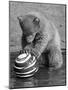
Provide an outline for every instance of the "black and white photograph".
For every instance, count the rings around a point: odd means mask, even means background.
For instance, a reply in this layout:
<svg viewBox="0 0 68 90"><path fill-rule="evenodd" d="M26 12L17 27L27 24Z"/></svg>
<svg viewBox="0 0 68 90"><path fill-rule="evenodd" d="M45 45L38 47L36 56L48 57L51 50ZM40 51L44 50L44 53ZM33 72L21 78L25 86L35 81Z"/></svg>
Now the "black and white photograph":
<svg viewBox="0 0 68 90"><path fill-rule="evenodd" d="M15 1L9 1L9 88L12 89L27 88L46 87L65 86L66 86L66 4L47 3L33 2Z"/></svg>

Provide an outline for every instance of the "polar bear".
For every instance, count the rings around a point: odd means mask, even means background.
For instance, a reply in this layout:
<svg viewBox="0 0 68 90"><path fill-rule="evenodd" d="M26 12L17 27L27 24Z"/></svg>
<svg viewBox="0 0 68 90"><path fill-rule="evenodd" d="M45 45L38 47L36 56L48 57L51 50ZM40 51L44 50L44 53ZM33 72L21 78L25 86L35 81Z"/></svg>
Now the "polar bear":
<svg viewBox="0 0 68 90"><path fill-rule="evenodd" d="M56 27L53 22L48 19L47 19L45 15L39 12L33 11L35 12L30 12L26 14L23 16L21 16L17 17L19 21L20 26L23 32L22 43L23 49L28 51L30 52L38 59L44 51L47 52L48 50L49 54L48 52L49 63L49 66L53 68L53 69L57 69L61 67L63 63L63 61L62 56L60 42L61 44L60 36L58 31Z"/></svg>

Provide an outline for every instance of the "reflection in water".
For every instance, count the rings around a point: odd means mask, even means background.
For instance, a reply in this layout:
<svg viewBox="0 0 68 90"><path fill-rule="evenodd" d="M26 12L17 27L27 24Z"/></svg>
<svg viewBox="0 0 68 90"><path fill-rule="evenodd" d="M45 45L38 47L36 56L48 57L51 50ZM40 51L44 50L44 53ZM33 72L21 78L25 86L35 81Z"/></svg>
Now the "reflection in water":
<svg viewBox="0 0 68 90"><path fill-rule="evenodd" d="M11 58L10 63L10 88L17 88L30 87L37 87L48 86L61 85L65 85L66 84L65 77L66 79L65 74L65 54L63 54L64 62L64 63L61 69L52 71L49 71L47 67L40 67L39 71L32 77L26 78L20 78L16 77L13 70L13 65L15 64L13 64L15 59L18 54L16 53L12 53L10 56L10 60Z"/></svg>

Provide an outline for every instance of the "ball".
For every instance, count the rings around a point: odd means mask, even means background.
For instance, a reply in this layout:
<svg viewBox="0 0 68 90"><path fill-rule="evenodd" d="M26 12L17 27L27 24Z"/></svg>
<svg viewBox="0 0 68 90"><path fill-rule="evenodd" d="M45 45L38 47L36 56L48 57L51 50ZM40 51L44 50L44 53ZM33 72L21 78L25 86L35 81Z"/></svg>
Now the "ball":
<svg viewBox="0 0 68 90"><path fill-rule="evenodd" d="M19 77L29 77L35 74L38 70L39 69L37 61L35 57L36 56L34 56L27 52L21 54L15 59L14 68L15 74Z"/></svg>

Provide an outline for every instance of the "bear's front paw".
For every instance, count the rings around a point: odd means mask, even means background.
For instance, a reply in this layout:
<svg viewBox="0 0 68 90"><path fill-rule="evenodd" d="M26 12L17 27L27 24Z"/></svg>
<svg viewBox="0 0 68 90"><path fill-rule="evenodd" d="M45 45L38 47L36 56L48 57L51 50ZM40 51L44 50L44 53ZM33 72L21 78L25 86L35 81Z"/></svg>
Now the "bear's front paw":
<svg viewBox="0 0 68 90"><path fill-rule="evenodd" d="M26 46L24 49L24 51L28 52L29 54L31 51L31 47L30 46Z"/></svg>
<svg viewBox="0 0 68 90"><path fill-rule="evenodd" d="M48 66L50 66L49 69L50 71L58 69L62 66L63 62L61 59L61 62L57 61L53 61L55 62L50 65Z"/></svg>

